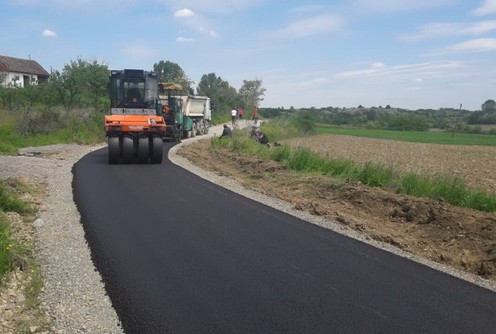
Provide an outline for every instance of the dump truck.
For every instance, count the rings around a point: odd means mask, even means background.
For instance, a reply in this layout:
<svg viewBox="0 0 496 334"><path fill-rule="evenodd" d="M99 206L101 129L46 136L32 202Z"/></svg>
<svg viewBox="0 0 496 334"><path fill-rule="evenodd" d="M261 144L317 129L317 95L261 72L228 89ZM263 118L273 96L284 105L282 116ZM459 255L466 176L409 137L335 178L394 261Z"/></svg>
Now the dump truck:
<svg viewBox="0 0 496 334"><path fill-rule="evenodd" d="M183 138L189 138L208 133L211 123L211 107L210 98L205 96L187 95L182 92L182 86L176 83L159 83L159 100L163 108L163 113L166 123L165 140L178 141Z"/></svg>
<svg viewBox="0 0 496 334"><path fill-rule="evenodd" d="M136 69L126 69L122 70L112 70L110 76L108 85L111 105L110 115L106 115L104 126L108 140L108 160L110 164L116 164L121 162L128 163L135 161L142 163L150 163L158 164L162 162L163 156L163 140L166 125L158 98L158 81L155 73Z"/></svg>

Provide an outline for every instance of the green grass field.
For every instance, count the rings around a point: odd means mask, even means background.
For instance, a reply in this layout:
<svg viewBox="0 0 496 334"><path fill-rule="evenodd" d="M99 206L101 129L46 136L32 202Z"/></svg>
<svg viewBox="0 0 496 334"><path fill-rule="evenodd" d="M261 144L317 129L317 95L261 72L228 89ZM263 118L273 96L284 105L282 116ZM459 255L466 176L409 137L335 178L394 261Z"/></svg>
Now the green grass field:
<svg viewBox="0 0 496 334"><path fill-rule="evenodd" d="M358 128L348 128L329 126L320 124L315 129L317 134L346 135L382 139L413 142L436 144L463 145L471 145L496 146L496 136L491 135L456 133L454 135L450 132L426 132L404 131L395 131L374 129Z"/></svg>

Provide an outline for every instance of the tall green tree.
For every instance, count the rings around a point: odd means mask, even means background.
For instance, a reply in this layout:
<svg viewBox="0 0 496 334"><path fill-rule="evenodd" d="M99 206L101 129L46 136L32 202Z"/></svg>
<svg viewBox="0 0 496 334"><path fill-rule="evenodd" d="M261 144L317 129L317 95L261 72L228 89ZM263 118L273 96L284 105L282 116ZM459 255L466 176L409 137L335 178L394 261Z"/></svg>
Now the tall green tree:
<svg viewBox="0 0 496 334"><path fill-rule="evenodd" d="M197 88L197 94L210 97L213 107L213 112L222 115L228 114L232 109L241 105L241 99L235 88L230 85L228 81L225 81L214 73L209 73L202 76Z"/></svg>
<svg viewBox="0 0 496 334"><path fill-rule="evenodd" d="M251 109L255 107L258 107L264 96L266 91L266 89L262 87L262 79L256 79L254 80L243 80L243 84L239 90L239 93L241 96L245 106L245 108Z"/></svg>
<svg viewBox="0 0 496 334"><path fill-rule="evenodd" d="M92 107L96 109L108 95L107 86L109 75L108 65L100 64L95 60L91 61L78 59L65 65L62 72L52 71L49 83L52 89L58 97L57 99L64 106L66 110L70 110L76 107L82 108L87 107Z"/></svg>
<svg viewBox="0 0 496 334"><path fill-rule="evenodd" d="M483 105L482 103L481 110L484 111L496 111L496 102L494 100L490 99L491 100L487 100Z"/></svg>
<svg viewBox="0 0 496 334"><path fill-rule="evenodd" d="M153 65L153 70L157 75L159 82L169 82L176 83L181 85L184 93L189 94L193 94L193 90L192 87L193 83L178 64L170 61L165 61L161 60Z"/></svg>

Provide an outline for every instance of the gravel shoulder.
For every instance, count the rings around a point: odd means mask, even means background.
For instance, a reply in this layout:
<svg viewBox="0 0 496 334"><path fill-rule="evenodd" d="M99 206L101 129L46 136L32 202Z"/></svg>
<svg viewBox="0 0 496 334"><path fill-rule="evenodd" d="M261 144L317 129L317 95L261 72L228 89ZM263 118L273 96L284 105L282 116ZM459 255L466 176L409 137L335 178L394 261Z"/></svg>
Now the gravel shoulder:
<svg viewBox="0 0 496 334"><path fill-rule="evenodd" d="M44 285L41 295L41 310L51 323L50 333L64 334L69 333L116 334L123 333L120 322L107 294L100 274L96 271L80 220L80 215L74 202L72 184L72 166L83 157L93 151L105 147L106 144L95 146L69 145L62 144L20 149L18 156L0 155L0 179L15 178L26 179L41 185L46 185L47 196L42 201L37 219L33 222L36 256L39 263ZM17 281L9 285L9 291L0 297L0 305L12 305L17 310L15 303L17 296L22 294L20 278L12 274ZM210 134L185 140L182 145L213 136L219 136L222 132L222 126L210 128ZM0 333L15 333L14 329L7 320L4 325L0 320ZM34 327L31 332L48 333L43 329Z"/></svg>
<svg viewBox="0 0 496 334"><path fill-rule="evenodd" d="M72 166L85 155L104 146L54 145L41 148L27 149L20 151L26 156L0 156L0 178L21 177L44 183L48 185L48 196L44 201L38 217L34 224L37 257L40 264L44 287L40 297L42 310L52 321L52 333L123 333L117 316L106 293L101 277L94 267L76 206L73 200L72 185Z"/></svg>

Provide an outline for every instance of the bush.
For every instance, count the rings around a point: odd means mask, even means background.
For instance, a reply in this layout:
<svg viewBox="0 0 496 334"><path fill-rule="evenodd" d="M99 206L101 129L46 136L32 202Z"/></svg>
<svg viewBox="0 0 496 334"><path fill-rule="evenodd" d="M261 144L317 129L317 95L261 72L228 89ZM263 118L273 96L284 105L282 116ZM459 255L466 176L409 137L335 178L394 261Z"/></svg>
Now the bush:
<svg viewBox="0 0 496 334"><path fill-rule="evenodd" d="M412 115L404 114L398 115L393 115L388 118L386 122L387 123L386 128L390 130L403 131L425 131L429 128L429 124L428 119L423 116Z"/></svg>
<svg viewBox="0 0 496 334"><path fill-rule="evenodd" d="M313 133L315 129L315 124L316 120L315 115L311 112L300 111L296 115L291 118L292 122L291 122L293 127L296 128L299 133L305 135Z"/></svg>

